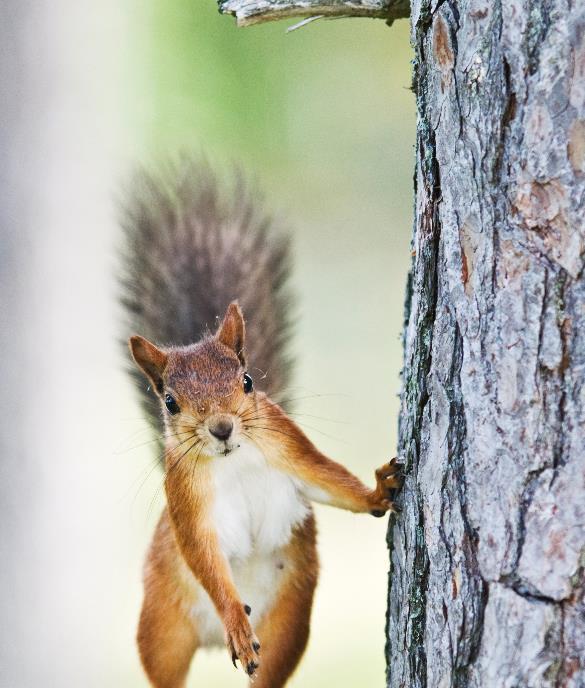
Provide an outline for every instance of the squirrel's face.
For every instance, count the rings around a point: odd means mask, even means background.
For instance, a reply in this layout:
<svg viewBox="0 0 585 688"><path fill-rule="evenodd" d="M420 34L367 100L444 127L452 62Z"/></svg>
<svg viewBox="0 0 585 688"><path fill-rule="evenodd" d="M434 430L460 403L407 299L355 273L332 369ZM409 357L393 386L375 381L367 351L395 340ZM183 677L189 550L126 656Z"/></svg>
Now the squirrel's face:
<svg viewBox="0 0 585 688"><path fill-rule="evenodd" d="M131 352L136 362L151 382L161 402L169 448L167 462L171 464L185 459L228 454L240 444L244 430L243 423L256 403L252 377L247 373L244 351L244 320L237 304L231 303L216 334L194 345L183 347L160 349L142 337L132 337L130 341Z"/></svg>
<svg viewBox="0 0 585 688"><path fill-rule="evenodd" d="M201 455L214 455L227 454L240 445L242 431L242 417L246 415L255 397L252 379L234 352L213 337L196 345L169 351L167 363L162 379L162 391L160 395L168 435L174 435L175 445L184 450L188 449L190 437L194 436L190 443L198 441L195 447Z"/></svg>

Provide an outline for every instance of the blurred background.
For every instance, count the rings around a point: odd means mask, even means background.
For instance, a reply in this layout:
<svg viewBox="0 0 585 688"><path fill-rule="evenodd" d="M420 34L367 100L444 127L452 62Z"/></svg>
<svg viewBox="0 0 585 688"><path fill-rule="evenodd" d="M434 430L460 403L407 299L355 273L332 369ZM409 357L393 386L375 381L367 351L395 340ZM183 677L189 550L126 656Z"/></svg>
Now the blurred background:
<svg viewBox="0 0 585 688"><path fill-rule="evenodd" d="M372 484L374 468L394 455L404 286L410 257L414 120L408 25L404 20L389 28L380 20L319 21L286 35L284 23L237 30L231 18L218 16L214 0L101 0L5 0L0 6L0 259L1 313L0 478L1 688L146 686L133 641L141 597L141 562L163 502L161 471L151 469L154 456L149 433L125 374L118 339L125 327L116 300L116 259L121 239L115 213L122 186L137 162L152 165L181 150L201 152L223 170L238 162L263 186L268 203L294 228L295 284L300 306L294 345L299 363L294 389L306 418L305 430L320 448ZM387 558L384 521L317 507L322 573L315 603L310 646L291 686L382 688ZM198 653L189 684L214 688L247 685L243 673L234 671L225 652Z"/></svg>

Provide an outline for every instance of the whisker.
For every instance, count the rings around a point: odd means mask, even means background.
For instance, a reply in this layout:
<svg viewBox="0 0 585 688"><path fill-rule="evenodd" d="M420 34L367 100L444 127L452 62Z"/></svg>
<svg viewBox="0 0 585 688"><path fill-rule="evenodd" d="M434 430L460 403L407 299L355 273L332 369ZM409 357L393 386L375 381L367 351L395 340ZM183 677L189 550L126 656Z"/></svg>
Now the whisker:
<svg viewBox="0 0 585 688"><path fill-rule="evenodd" d="M245 427L250 428L252 428L264 430L278 433L290 438L294 440L295 436L280 429L263 426L249 424Z"/></svg>
<svg viewBox="0 0 585 688"><path fill-rule="evenodd" d="M350 425L347 421L336 420L320 416L313 415L300 412L291 412L287 411L286 414L288 416L309 418L326 422L342 425ZM245 414L240 418L243 420L248 420L250 414ZM262 418L268 418L272 416L267 415L265 416L258 416Z"/></svg>
<svg viewBox="0 0 585 688"><path fill-rule="evenodd" d="M193 448L198 442L202 442L201 438L197 437L194 443L184 451L171 467L167 470L165 474L165 479L172 472L179 463ZM195 437L197 433L195 432L192 436L180 444L177 448L186 442Z"/></svg>
<svg viewBox="0 0 585 688"><path fill-rule="evenodd" d="M205 445L204 441L202 440L198 451L194 461L194 467L196 467L202 452ZM193 478L194 476L194 471L193 473Z"/></svg>
<svg viewBox="0 0 585 688"><path fill-rule="evenodd" d="M304 417L331 423L342 425L348 425L351 424L347 421L343 421L325 417L299 412L291 412L287 411L287 415L298 417Z"/></svg>
<svg viewBox="0 0 585 688"><path fill-rule="evenodd" d="M143 487L154 471L159 466L161 461L174 451L194 437L197 431L191 431L191 436L184 439L175 447L170 449L165 448L162 453L158 455L152 462L150 469L140 484L133 499L132 503L134 504ZM164 478L164 472L163 474L163 480Z"/></svg>
<svg viewBox="0 0 585 688"><path fill-rule="evenodd" d="M157 455L145 468L141 469L136 477L129 486L123 495L121 496L120 501L124 500L132 489L141 478L146 471L146 473L136 491L132 500L131 504L134 505L144 485L148 480L157 467L158 468L160 464L161 457Z"/></svg>
<svg viewBox="0 0 585 688"><path fill-rule="evenodd" d="M147 512L147 520L150 520L154 506L159 496L164 485L164 477L159 483L155 492L151 500L150 501L149 506Z"/></svg>
<svg viewBox="0 0 585 688"><path fill-rule="evenodd" d="M285 453L279 455L287 464L291 470L291 472L295 475L301 480L303 480L292 462L288 458ZM255 443L253 436L248 433L244 432L244 436L254 443ZM263 452L261 452L268 466L269 465L268 461L265 456Z"/></svg>
<svg viewBox="0 0 585 688"><path fill-rule="evenodd" d="M323 394L315 394L298 397L288 398L277 400L276 399L276 403L281 404L292 403L292 402L319 398L340 397L344 397L348 398L351 396L349 394L341 393L325 393Z"/></svg>
<svg viewBox="0 0 585 688"><path fill-rule="evenodd" d="M273 408L271 404L267 404L263 406L258 406L254 408L250 409L243 414L242 415L240 419L245 420L250 416L263 411Z"/></svg>
<svg viewBox="0 0 585 688"><path fill-rule="evenodd" d="M277 404L285 404L303 400L325 397L345 396L346 397L350 395L343 394L320 394L310 395L299 397L293 397L282 399L276 401ZM259 403L255 408L249 410L247 413L253 412L266 409L271 408L275 402L267 400Z"/></svg>
<svg viewBox="0 0 585 688"><path fill-rule="evenodd" d="M245 396L240 403L236 411L235 415L238 416L241 409L246 400Z"/></svg>
<svg viewBox="0 0 585 688"><path fill-rule="evenodd" d="M310 430L318 433L324 437L341 443L348 444L339 437L330 434L325 432L318 428L303 422L299 420L295 420L296 424L304 429ZM245 423L252 427L251 423L258 421L263 421L270 420L271 416L259 416L247 419L246 419Z"/></svg>
<svg viewBox="0 0 585 688"><path fill-rule="evenodd" d="M255 367L252 369L261 373L261 377L258 379L262 380L266 379L268 376L268 371L264 371L261 369L257 367Z"/></svg>
<svg viewBox="0 0 585 688"><path fill-rule="evenodd" d="M189 430L183 432L167 434L160 435L153 438L119 451L114 452L114 456L120 456L129 452L137 449L152 443L160 441L174 437L178 437L193 431Z"/></svg>
<svg viewBox="0 0 585 688"><path fill-rule="evenodd" d="M178 465L182 460L198 443L203 441L198 436L194 443L187 448L175 462L168 471L165 472L150 503L148 511L148 518L150 518L154 504L158 497L162 489L167 478L170 474ZM192 436L180 444L183 444L196 436L197 432L196 431L191 435ZM179 448L177 447L173 449Z"/></svg>

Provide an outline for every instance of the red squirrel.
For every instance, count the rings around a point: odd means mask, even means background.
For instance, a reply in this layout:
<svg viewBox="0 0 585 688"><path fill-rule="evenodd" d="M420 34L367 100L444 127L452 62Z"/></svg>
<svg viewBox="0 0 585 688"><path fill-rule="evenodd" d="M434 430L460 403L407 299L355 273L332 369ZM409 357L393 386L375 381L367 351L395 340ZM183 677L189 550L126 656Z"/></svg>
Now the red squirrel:
<svg viewBox="0 0 585 688"><path fill-rule="evenodd" d="M129 339L131 355L151 388L142 387L150 417L162 416L166 503L148 553L144 571L144 597L137 635L140 658L150 683L154 688L182 688L196 649L225 644L235 667L238 660L257 688L284 687L299 662L307 644L314 591L319 574L313 501L376 516L398 510L391 497L400 484L399 465L394 459L375 471L376 486L371 490L345 468L322 454L276 402L256 386L251 372L268 361L275 368L276 392L287 377L285 345L278 328L286 329L287 319L276 309L286 307L287 242L267 235L268 220L255 209L251 195L239 182L227 201L221 198L209 169L188 161L175 171L175 178L162 181L143 175L139 193L125 218L129 246L124 301L135 325L157 340L157 345L137 334ZM216 312L222 300L230 302L215 332L206 332L201 320ZM247 341L245 319L236 297L244 302L251 322L258 316L264 330L249 328L263 340Z"/></svg>

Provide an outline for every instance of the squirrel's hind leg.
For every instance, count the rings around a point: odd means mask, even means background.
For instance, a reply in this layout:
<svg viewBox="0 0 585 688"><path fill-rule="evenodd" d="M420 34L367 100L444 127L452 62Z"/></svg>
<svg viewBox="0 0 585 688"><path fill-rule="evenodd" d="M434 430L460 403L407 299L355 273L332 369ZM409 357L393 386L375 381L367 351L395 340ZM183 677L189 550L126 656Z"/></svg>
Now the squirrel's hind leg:
<svg viewBox="0 0 585 688"><path fill-rule="evenodd" d="M144 572L144 598L137 633L138 648L143 667L153 688L184 688L189 667L198 645L197 630L193 620L186 611L189 607L192 590L188 582L192 575L181 558L166 509L159 522L148 554Z"/></svg>
<svg viewBox="0 0 585 688"><path fill-rule="evenodd" d="M290 546L289 571L284 570L285 576L281 583L275 600L272 606L255 629L261 645L259 656L259 668L251 683L252 688L282 688L295 670L305 650L308 641L313 598L318 576L318 561L316 549L316 533L314 519L312 514L297 532Z"/></svg>
<svg viewBox="0 0 585 688"><path fill-rule="evenodd" d="M192 622L177 603L169 602L169 599L150 599L146 597L144 602L140 619L137 636L138 646L143 667L153 688L184 688L188 671L197 646L196 632Z"/></svg>
<svg viewBox="0 0 585 688"><path fill-rule="evenodd" d="M252 688L282 688L295 670L306 648L309 634L313 589L300 589L290 581L281 591L275 604L258 626L257 634L261 644L259 668L251 683Z"/></svg>

